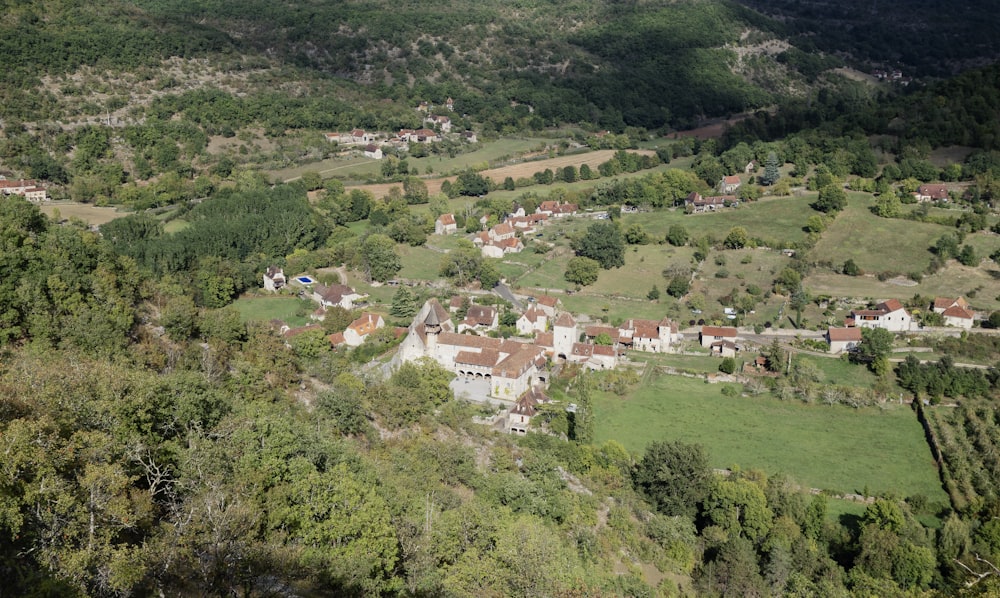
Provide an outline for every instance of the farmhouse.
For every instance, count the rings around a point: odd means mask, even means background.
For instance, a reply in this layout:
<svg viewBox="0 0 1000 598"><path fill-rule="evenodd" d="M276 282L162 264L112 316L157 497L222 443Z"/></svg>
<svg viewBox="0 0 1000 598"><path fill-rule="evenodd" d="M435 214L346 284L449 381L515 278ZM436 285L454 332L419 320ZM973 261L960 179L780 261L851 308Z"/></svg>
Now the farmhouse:
<svg viewBox="0 0 1000 598"><path fill-rule="evenodd" d="M897 299L892 299L879 304L872 310L852 310L848 320L849 324L858 327L881 328L894 332L904 332L910 330L913 319Z"/></svg>
<svg viewBox="0 0 1000 598"><path fill-rule="evenodd" d="M740 188L741 184L741 178L737 175L732 175L730 176L724 176L720 181L718 185L718 189L721 194L732 194Z"/></svg>
<svg viewBox="0 0 1000 598"><path fill-rule="evenodd" d="M443 133L447 133L451 131L452 124L450 118L446 116L436 115L430 115L424 119L424 123L430 124L432 126L437 125Z"/></svg>
<svg viewBox="0 0 1000 598"><path fill-rule="evenodd" d="M853 349L859 345L862 339L861 329L856 327L849 327L843 328L829 327L826 336L829 346L830 353L837 354Z"/></svg>
<svg viewBox="0 0 1000 598"><path fill-rule="evenodd" d="M317 284L312 291L311 298L318 303L325 309L329 307L338 306L348 310L353 309L356 301L367 296L360 294L350 287L345 285L339 284L327 285Z"/></svg>
<svg viewBox="0 0 1000 598"><path fill-rule="evenodd" d="M549 217L558 218L576 214L578 210L578 205L572 203L556 201L543 201L536 209L536 214L543 214Z"/></svg>
<svg viewBox="0 0 1000 598"><path fill-rule="evenodd" d="M974 322L975 314L971 309L967 301L962 297L953 298L941 297L936 297L931 305L932 311L942 315L946 326L950 326L971 329Z"/></svg>
<svg viewBox="0 0 1000 598"><path fill-rule="evenodd" d="M271 292L276 292L285 286L286 282L287 282L284 274L282 268L275 266L268 267L263 276L263 285L265 289Z"/></svg>
<svg viewBox="0 0 1000 598"><path fill-rule="evenodd" d="M698 192L692 192L685 198L685 208L696 213L714 211L727 207L734 207L739 205L739 201L737 197L730 195L702 197Z"/></svg>
<svg viewBox="0 0 1000 598"><path fill-rule="evenodd" d="M639 319L628 319L618 327L602 325L596 325L585 327L584 334L588 341L593 342L602 335L607 335L615 348L657 353L668 352L673 344L679 337L677 324L666 318L660 321Z"/></svg>
<svg viewBox="0 0 1000 598"><path fill-rule="evenodd" d="M48 198L47 190L39 185L36 180L27 180L23 179L17 180L10 180L0 177L0 192L4 195L18 195L22 196L29 201L38 203L44 201Z"/></svg>
<svg viewBox="0 0 1000 598"><path fill-rule="evenodd" d="M384 327L385 323L382 317L376 314L365 312L357 319L350 324L342 333L344 342L347 346L355 347L361 345L367 337L369 335L376 330ZM337 335L331 335L331 343L334 343L334 338Z"/></svg>
<svg viewBox="0 0 1000 598"><path fill-rule="evenodd" d="M435 235L446 235L454 233L457 231L457 226L455 218L453 214L443 214L437 218L435 222Z"/></svg>
<svg viewBox="0 0 1000 598"><path fill-rule="evenodd" d="M703 348L711 348L715 343L727 342L734 345L737 337L737 329L732 327L703 326L700 335L700 343Z"/></svg>
<svg viewBox="0 0 1000 598"><path fill-rule="evenodd" d="M366 157L378 160L381 160L383 157L383 153L380 147L373 144L369 144L365 146L363 154Z"/></svg>
<svg viewBox="0 0 1000 598"><path fill-rule="evenodd" d="M949 191L947 185L941 184L923 184L918 187L917 191L913 193L918 202L927 202L931 201L948 202L950 198Z"/></svg>

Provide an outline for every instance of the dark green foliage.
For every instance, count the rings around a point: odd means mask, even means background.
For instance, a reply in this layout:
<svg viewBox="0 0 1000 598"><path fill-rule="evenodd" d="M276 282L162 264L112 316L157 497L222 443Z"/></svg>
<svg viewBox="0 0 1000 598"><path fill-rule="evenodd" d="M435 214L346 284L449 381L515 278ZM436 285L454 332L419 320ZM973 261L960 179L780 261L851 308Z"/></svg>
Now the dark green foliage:
<svg viewBox="0 0 1000 598"><path fill-rule="evenodd" d="M616 223L609 221L599 221L590 225L585 234L572 240L572 246L578 256L589 258L598 262L604 270L624 266L624 256L625 242L620 229Z"/></svg>
<svg viewBox="0 0 1000 598"><path fill-rule="evenodd" d="M675 298L681 298L687 293L690 287L689 277L679 275L671 278L666 288L667 294Z"/></svg>
<svg viewBox="0 0 1000 598"><path fill-rule="evenodd" d="M727 357L722 359L719 366L719 371L728 374L733 374L736 370L737 365L736 360L731 357Z"/></svg>
<svg viewBox="0 0 1000 598"><path fill-rule="evenodd" d="M825 213L835 213L844 209L847 204L847 197L842 187L835 183L820 188L817 200L810 205L816 210Z"/></svg>
<svg viewBox="0 0 1000 598"><path fill-rule="evenodd" d="M697 513L697 507L708 495L711 485L711 471L706 454L700 445L676 442L656 442L648 446L642 459L636 466L634 477L635 484L656 507L664 515L692 517Z"/></svg>
<svg viewBox="0 0 1000 598"><path fill-rule="evenodd" d="M777 182L780 176L778 160L776 155L773 151L768 153L764 168L764 172L761 176L761 185L770 186Z"/></svg>
<svg viewBox="0 0 1000 598"><path fill-rule="evenodd" d="M915 394L939 398L946 397L954 399L964 397L973 398L990 396L995 386L995 382L991 382L982 370L956 367L953 358L946 355L936 363L921 364L913 355L908 355L905 361L896 368L897 380L902 387Z"/></svg>
<svg viewBox="0 0 1000 598"><path fill-rule="evenodd" d="M688 232L682 225L671 225L665 237L667 242L671 245L679 247L686 245L690 237Z"/></svg>
<svg viewBox="0 0 1000 598"><path fill-rule="evenodd" d="M400 286L394 295L392 301L392 306L390 310L390 315L401 318L412 318L418 310L417 300L415 295L405 286Z"/></svg>

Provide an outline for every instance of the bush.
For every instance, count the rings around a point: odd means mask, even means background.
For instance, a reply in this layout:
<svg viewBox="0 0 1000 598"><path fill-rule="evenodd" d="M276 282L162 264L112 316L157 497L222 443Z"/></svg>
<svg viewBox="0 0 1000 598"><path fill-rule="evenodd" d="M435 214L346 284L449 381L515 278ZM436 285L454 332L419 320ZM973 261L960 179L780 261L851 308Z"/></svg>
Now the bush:
<svg viewBox="0 0 1000 598"><path fill-rule="evenodd" d="M727 374L731 374L735 373L736 369L736 362L734 358L730 357L724 357L719 366L719 371Z"/></svg>

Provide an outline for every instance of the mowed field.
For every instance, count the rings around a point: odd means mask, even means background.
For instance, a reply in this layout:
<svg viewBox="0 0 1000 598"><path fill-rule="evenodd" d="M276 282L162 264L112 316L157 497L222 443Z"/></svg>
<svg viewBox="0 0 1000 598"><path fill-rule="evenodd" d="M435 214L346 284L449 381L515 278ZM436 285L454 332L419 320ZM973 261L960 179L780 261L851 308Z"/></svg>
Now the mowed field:
<svg viewBox="0 0 1000 598"><path fill-rule="evenodd" d="M89 224L98 226L120 217L126 216L130 212L121 212L111 207L100 207L89 204L84 204L72 202L47 202L40 205L41 211L51 218L58 209L60 217L64 219L70 219L77 218Z"/></svg>
<svg viewBox="0 0 1000 598"><path fill-rule="evenodd" d="M881 409L853 409L841 406L809 405L794 401L783 402L769 397L723 397L720 384L707 384L699 379L656 374L625 398L598 392L594 401L596 442L615 439L631 451L640 453L652 441L671 440L699 443L708 448L713 468L757 468L769 473L784 473L805 486L836 491L873 494L892 492L902 496L922 494L932 501L947 505L947 498L940 485L931 455L914 413L906 406L894 405Z"/></svg>
<svg viewBox="0 0 1000 598"><path fill-rule="evenodd" d="M481 175L490 179L499 184L508 176L516 180L520 178L529 178L535 173L550 169L554 171L558 168L569 166L579 167L585 163L595 170L600 164L609 160L614 154L616 150L600 150L596 151L531 161L480 171ZM392 187L402 188L402 183L387 183L381 184L347 186L347 190L357 188L370 191L377 198L384 197ZM454 181L456 177L449 177L427 178L423 180L427 186L429 194L440 193L442 184L445 180ZM654 154L652 150L629 150L641 154Z"/></svg>

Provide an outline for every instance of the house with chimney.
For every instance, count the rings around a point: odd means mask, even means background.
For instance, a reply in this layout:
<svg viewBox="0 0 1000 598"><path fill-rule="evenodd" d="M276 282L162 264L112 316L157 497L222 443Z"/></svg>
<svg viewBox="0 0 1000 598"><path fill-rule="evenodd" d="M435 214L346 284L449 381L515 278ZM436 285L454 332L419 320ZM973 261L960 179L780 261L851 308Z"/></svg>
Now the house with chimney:
<svg viewBox="0 0 1000 598"><path fill-rule="evenodd" d="M338 306L349 310L354 309L356 302L368 296L361 294L350 287L342 284L336 284L328 285L318 284L313 287L310 297L324 309L331 307Z"/></svg>
<svg viewBox="0 0 1000 598"><path fill-rule="evenodd" d="M286 285L287 281L282 268L275 266L268 267L263 276L263 285L266 291L276 292L283 288Z"/></svg>

